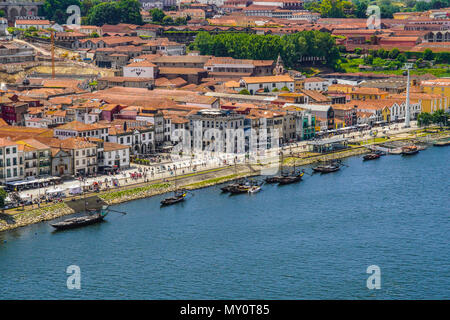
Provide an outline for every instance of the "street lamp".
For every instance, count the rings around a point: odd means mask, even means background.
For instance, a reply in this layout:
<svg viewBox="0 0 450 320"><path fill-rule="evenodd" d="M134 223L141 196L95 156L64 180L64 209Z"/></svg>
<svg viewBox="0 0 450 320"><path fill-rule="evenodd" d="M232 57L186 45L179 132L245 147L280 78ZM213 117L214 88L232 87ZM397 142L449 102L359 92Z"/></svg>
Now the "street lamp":
<svg viewBox="0 0 450 320"><path fill-rule="evenodd" d="M406 70L407 76L406 101L405 120L405 128L409 128L410 126L410 69L414 68L412 63L405 63L404 68L402 69Z"/></svg>

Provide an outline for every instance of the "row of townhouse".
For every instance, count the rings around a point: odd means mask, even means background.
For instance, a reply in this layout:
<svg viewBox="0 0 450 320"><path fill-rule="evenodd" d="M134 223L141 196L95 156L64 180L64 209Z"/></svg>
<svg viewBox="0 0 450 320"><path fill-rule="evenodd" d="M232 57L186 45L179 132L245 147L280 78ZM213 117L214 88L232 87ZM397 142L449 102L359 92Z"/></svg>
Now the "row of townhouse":
<svg viewBox="0 0 450 320"><path fill-rule="evenodd" d="M102 139L73 137L63 140L47 137L35 137L37 138L18 140L15 141L9 138L0 138L0 183L49 176L70 177L74 176L94 174L107 168L128 168L130 164L129 146L119 144L111 142L104 142Z"/></svg>

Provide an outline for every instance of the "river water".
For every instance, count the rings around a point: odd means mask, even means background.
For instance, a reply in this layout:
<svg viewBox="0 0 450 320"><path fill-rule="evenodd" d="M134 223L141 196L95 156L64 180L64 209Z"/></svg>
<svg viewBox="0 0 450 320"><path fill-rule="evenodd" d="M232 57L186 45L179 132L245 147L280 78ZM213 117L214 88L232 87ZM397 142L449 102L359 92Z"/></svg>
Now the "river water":
<svg viewBox="0 0 450 320"><path fill-rule="evenodd" d="M324 175L305 176L302 182L286 186L265 185L259 194L230 196L220 193L219 186L194 191L185 203L163 208L158 207L163 195L118 205L113 208L128 211L127 215L110 213L104 223L62 232L54 232L47 222L0 233L0 299L314 299L433 299L450 298L450 198L450 148L433 147L409 157L386 156L374 161L363 162L359 156L343 160L348 166L338 172ZM66 269L70 264L79 266L81 273L81 289L68 290ZM367 267L375 264L380 268L381 289L368 290L366 283L368 278Z"/></svg>

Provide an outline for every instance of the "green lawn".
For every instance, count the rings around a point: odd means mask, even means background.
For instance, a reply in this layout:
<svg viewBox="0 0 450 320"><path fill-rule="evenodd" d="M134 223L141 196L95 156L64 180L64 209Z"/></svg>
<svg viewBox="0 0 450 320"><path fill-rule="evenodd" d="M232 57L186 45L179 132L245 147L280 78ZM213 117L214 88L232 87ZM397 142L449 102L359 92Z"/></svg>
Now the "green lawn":
<svg viewBox="0 0 450 320"><path fill-rule="evenodd" d="M341 67L348 73L357 73L361 72L370 73L389 74L402 75L405 70L393 70L371 71L362 71L357 67L361 64L364 64L364 60L360 58L352 59L345 63L341 63ZM438 68L425 68L413 70L411 72L412 75L422 75L427 73L432 74L437 77L450 77L450 70L447 65L437 65Z"/></svg>

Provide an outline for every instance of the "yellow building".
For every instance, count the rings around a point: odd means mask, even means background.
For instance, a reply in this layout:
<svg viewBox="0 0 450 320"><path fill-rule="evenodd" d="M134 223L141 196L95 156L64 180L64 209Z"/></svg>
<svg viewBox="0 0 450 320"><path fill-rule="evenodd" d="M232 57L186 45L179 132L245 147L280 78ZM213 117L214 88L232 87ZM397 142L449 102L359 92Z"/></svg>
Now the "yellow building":
<svg viewBox="0 0 450 320"><path fill-rule="evenodd" d="M450 99L445 97L441 95L435 94L425 93L411 92L410 95L410 100L411 104L414 101L420 102L421 106L421 111L424 112L432 113L437 110L442 109L449 109L449 103ZM400 94L394 94L389 96L389 98L396 99L402 99L406 100L406 93Z"/></svg>
<svg viewBox="0 0 450 320"><path fill-rule="evenodd" d="M384 121L389 122L391 121L391 113L390 108L389 106L385 106L382 110L382 117Z"/></svg>
<svg viewBox="0 0 450 320"><path fill-rule="evenodd" d="M387 98L388 94L389 93L378 88L362 87L355 87L351 92L351 99L354 100L381 100Z"/></svg>
<svg viewBox="0 0 450 320"><path fill-rule="evenodd" d="M350 94L355 86L348 84L333 84L328 87L328 92L333 93L341 93Z"/></svg>
<svg viewBox="0 0 450 320"><path fill-rule="evenodd" d="M443 98L440 109L448 110L450 107L450 78L437 78L439 79L427 80L421 82L421 87L424 93L439 95ZM430 108L431 112L438 110Z"/></svg>

